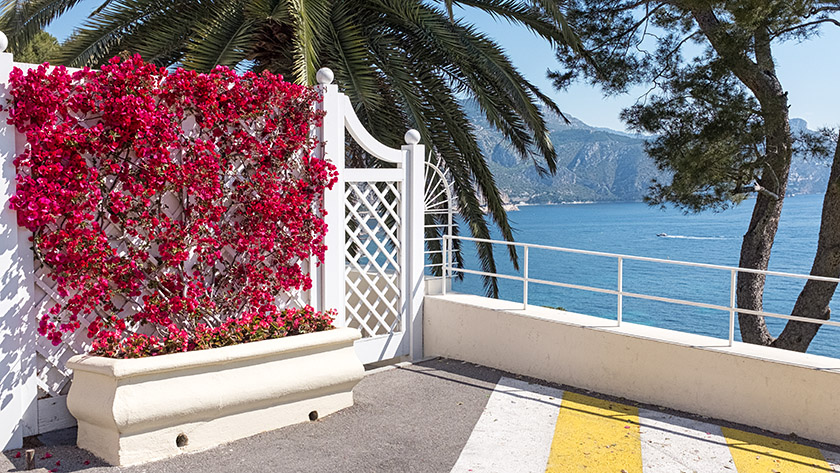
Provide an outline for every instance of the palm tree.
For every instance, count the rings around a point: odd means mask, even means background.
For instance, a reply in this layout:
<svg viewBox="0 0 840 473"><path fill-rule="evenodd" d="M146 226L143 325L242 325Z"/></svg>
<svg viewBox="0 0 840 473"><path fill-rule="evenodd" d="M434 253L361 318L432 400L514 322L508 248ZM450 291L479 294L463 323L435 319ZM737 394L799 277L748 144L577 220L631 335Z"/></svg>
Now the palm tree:
<svg viewBox="0 0 840 473"><path fill-rule="evenodd" d="M523 159L530 159L541 173L554 173L556 155L545 126L543 108L560 113L556 105L518 72L499 45L453 13L453 6L474 8L511 23L524 26L555 46L576 48L578 41L568 28L555 0L106 0L63 45L60 62L72 66L96 66L122 51L141 54L145 60L165 66L179 66L205 71L221 65L280 73L293 82L313 85L316 71L324 65L334 70L336 82L351 99L361 121L377 139L390 146L400 146L405 128L417 128L430 149L440 157L453 178L457 204L472 236L490 239L490 228L481 209L482 202L506 241L514 237L497 187L465 113L463 100L473 100L493 126L501 131ZM8 32L13 49L27 42L33 34L80 0L6 0L0 28ZM492 246L483 243L477 247L483 271L496 272ZM488 295L497 296L498 289L494 278L484 278ZM509 257L518 268L516 251L509 246ZM430 250L439 250L439 243L432 241ZM427 237L435 236L436 228L429 228Z"/></svg>

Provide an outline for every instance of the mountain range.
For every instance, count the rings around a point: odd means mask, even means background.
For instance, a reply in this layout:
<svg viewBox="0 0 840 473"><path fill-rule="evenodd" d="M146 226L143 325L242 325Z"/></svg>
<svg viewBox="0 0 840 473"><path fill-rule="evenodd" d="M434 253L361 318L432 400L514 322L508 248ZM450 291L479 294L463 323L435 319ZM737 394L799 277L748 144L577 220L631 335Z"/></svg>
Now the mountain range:
<svg viewBox="0 0 840 473"><path fill-rule="evenodd" d="M557 151L557 171L555 175L541 176L531 161L521 159L498 131L490 126L477 107L466 102L465 107L472 123L481 149L489 159L489 166L505 199L512 204L545 204L587 201L640 201L648 191L652 179L667 179L663 172L659 171L644 150L645 137L604 128L592 127L577 119L566 115L571 123L567 123L559 116L550 112L546 113L547 124L551 139ZM822 193L826 189L829 172L827 161L808 161L795 156L788 187L788 194ZM807 123L801 119L791 119L793 129L807 127Z"/></svg>

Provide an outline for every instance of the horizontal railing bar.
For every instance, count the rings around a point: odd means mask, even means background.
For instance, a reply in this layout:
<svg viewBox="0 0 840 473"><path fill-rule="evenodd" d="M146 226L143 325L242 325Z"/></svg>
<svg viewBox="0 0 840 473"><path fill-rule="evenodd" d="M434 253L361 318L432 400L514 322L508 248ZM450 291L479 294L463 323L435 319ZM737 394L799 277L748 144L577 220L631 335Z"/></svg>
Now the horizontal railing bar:
<svg viewBox="0 0 840 473"><path fill-rule="evenodd" d="M700 263L664 259L585 250L574 249L526 243L484 239L462 236L444 235L443 239L458 239L468 241L524 247L571 253L614 258L622 258L632 260L677 265L730 271L734 270L740 272L811 280L840 283L840 278L835 278L765 270Z"/></svg>
<svg viewBox="0 0 840 473"><path fill-rule="evenodd" d="M480 271L471 270L463 268L458 268L452 267L449 271L464 272L462 273L481 275L486 275L500 278L520 281L524 281L525 278L518 276L507 275L501 274L497 274L487 273Z"/></svg>
<svg viewBox="0 0 840 473"><path fill-rule="evenodd" d="M457 252L463 251L463 249L459 248L453 248L452 251ZM436 241L442 240L438 238L439 239L429 239L425 240L425 242Z"/></svg>
<svg viewBox="0 0 840 473"><path fill-rule="evenodd" d="M726 306L690 301L679 299L628 292L593 287L532 278L528 278L528 282L540 284L574 289L613 295L622 295L628 297L702 308L729 312L733 308ZM840 322L834 321L760 311L740 308L736 308L736 312L745 314L790 320L814 324L835 326L840 327ZM490 276L521 281L526 279L522 277L513 276L459 268L451 268L452 271L485 276Z"/></svg>
<svg viewBox="0 0 840 473"><path fill-rule="evenodd" d="M593 287L589 286L558 282L539 279L533 278L528 278L529 283L534 283L547 285L568 288L600 293L616 295L620 293L616 290Z"/></svg>
<svg viewBox="0 0 840 473"><path fill-rule="evenodd" d="M797 316L774 313L770 312L739 308L735 308L735 312L742 314L754 315L759 316L783 319L823 325L840 326L840 322ZM629 297L677 304L717 310L728 312L733 309L731 307L712 304L701 303L657 296L653 296L642 294L624 292L623 295Z"/></svg>

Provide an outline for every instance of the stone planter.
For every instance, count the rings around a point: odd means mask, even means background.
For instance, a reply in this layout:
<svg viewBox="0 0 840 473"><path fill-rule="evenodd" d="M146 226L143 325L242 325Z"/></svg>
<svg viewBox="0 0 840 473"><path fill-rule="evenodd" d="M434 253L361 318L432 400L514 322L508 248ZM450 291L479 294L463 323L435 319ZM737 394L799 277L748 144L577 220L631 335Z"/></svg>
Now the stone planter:
<svg viewBox="0 0 840 473"><path fill-rule="evenodd" d="M195 452L270 430L323 417L353 404L352 389L362 377L364 369L355 353L353 343L361 335L356 329L341 328L327 331L206 350L127 360L82 355L73 357L66 365L75 372L68 398L68 408L78 421L78 445L114 465L132 465L161 459L187 452Z"/></svg>

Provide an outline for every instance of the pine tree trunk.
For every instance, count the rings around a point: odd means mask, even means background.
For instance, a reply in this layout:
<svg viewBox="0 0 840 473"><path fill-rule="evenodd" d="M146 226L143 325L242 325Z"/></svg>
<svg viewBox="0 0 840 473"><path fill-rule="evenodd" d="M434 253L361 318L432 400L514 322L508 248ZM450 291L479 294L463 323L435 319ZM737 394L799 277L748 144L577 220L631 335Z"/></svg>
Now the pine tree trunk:
<svg viewBox="0 0 840 473"><path fill-rule="evenodd" d="M777 198L763 193L758 194L748 230L743 238L739 265L743 268L767 270L780 218L792 160L792 147L787 96L777 77L771 49L772 41L769 24L757 25L753 37L753 60L738 39L732 37L719 21L711 4L699 2L692 11L695 20L723 61L745 86L749 88L760 103L765 133L764 167L758 183L778 196ZM811 275L840 276L840 145L839 141L831 173L829 187L825 195L818 248L812 268ZM801 351L805 351L821 325L790 321L776 341L769 332L763 317L739 312L739 323L743 341ZM833 283L808 281L798 297L792 314L826 320L830 314L828 305L837 285ZM738 276L736 292L738 308L762 311L766 276L742 272Z"/></svg>
<svg viewBox="0 0 840 473"><path fill-rule="evenodd" d="M810 275L840 278L840 141L836 147L828 184L823 203L821 224L816 253ZM828 320L830 316L829 304L835 292L838 283L808 280L798 297L792 312L796 316ZM821 325L806 322L790 321L778 338L771 344L776 347L804 352L808 347Z"/></svg>
<svg viewBox="0 0 840 473"><path fill-rule="evenodd" d="M772 248L780 219L791 163L792 147L786 98L781 96L781 100L765 100L762 107L765 112L765 125L768 131L766 139L767 163L758 184L776 194L777 198L758 192L749 227L742 241L739 266L743 268L767 270ZM736 293L738 307L758 311L762 310L765 276L753 273L740 272L738 275ZM763 317L740 313L738 317L742 340L747 343L770 345L773 341Z"/></svg>
<svg viewBox="0 0 840 473"><path fill-rule="evenodd" d="M778 196L758 193L749 226L742 243L739 266L743 268L767 270L778 226L789 176L792 156L792 140L790 129L787 95L777 77L771 47L770 25L758 25L754 32L753 41L755 61L751 59L738 39L733 39L719 21L710 5L702 4L692 11L696 22L723 61L745 86L750 89L759 102L764 125L765 139L762 174L757 183ZM752 273L740 272L737 279L736 295L738 307L758 311L762 310L766 276ZM768 345L774 342L763 317L739 313L739 324L743 342Z"/></svg>

